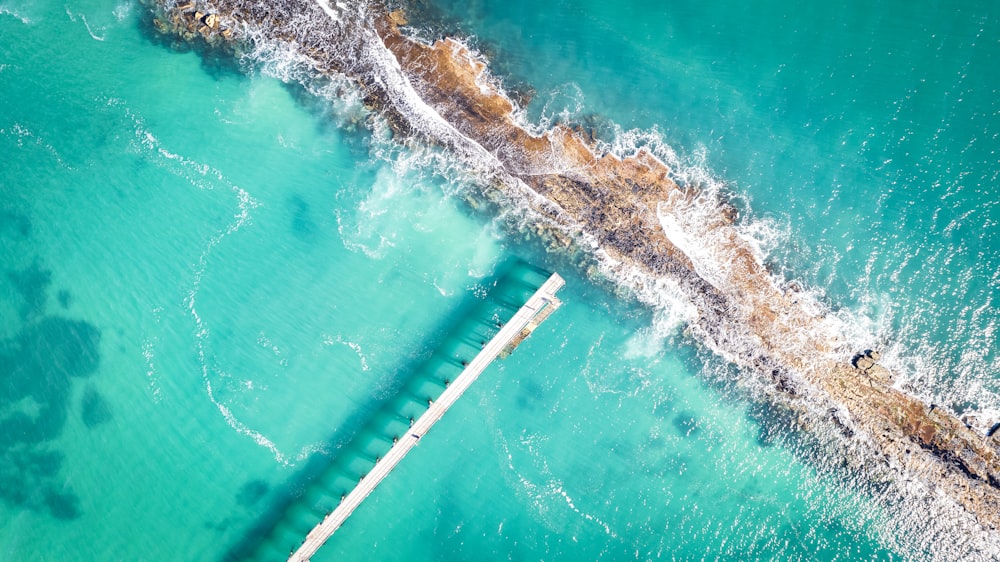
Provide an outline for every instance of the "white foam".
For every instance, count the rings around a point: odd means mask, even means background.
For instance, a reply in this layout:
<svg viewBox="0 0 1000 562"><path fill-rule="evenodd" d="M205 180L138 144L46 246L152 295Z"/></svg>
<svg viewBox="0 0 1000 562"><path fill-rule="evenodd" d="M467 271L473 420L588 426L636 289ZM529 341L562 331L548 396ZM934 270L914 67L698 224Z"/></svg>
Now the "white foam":
<svg viewBox="0 0 1000 562"><path fill-rule="evenodd" d="M585 109L585 95L579 86L574 83L565 83L551 90L546 96L537 121L531 121L524 110L519 108L515 112L514 118L517 124L523 127L532 134L538 136L553 128L557 123L570 123L575 122Z"/></svg>
<svg viewBox="0 0 1000 562"><path fill-rule="evenodd" d="M554 484L551 492L561 495L568 507L588 521L594 522L602 528L607 535L615 539L619 538L617 533L612 530L609 524L598 517L580 510L567 492L563 489L562 485Z"/></svg>
<svg viewBox="0 0 1000 562"><path fill-rule="evenodd" d="M199 258L198 265L194 275L193 286L186 299L186 304L196 325L195 339L203 381L208 398L214 404L229 426L241 434L249 437L257 444L269 450L277 462L287 466L291 464L287 455L280 451L276 445L262 433L249 427L238 419L229 407L216 397L212 381L212 374L218 370L210 367L206 352L207 342L210 337L211 332L207 324L198 312L196 298L200 289L202 279L207 269L209 256L214 248L227 236L237 231L250 221L250 209L257 205L249 194L236 186L231 186L237 197L238 210L233 221L226 228L211 239Z"/></svg>
<svg viewBox="0 0 1000 562"><path fill-rule="evenodd" d="M125 0L118 3L114 9L113 14L119 23L124 21L128 16L131 12L132 8L132 2Z"/></svg>
<svg viewBox="0 0 1000 562"><path fill-rule="evenodd" d="M250 427L237 418L230 407L216 396L213 378L224 374L218 368L211 366L207 351L211 331L208 324L198 311L197 300L203 278L208 268L209 259L213 251L225 238L251 223L251 211L259 205L249 193L226 179L220 171L208 165L189 159L162 146L154 134L145 128L144 120L132 112L121 100L109 99L108 106L123 108L124 115L134 123L135 149L146 151L159 156L162 160L154 160L158 165L163 166L173 173L186 179L199 189L214 189L212 180L227 186L235 199L236 209L230 222L210 239L199 257L193 276L191 289L185 299L185 304L194 322L195 328L194 335L202 379L207 397L220 413L227 424L237 432L250 438L257 444L269 450L277 462L287 466L291 464L289 457L261 432Z"/></svg>
<svg viewBox="0 0 1000 562"><path fill-rule="evenodd" d="M280 358L284 355L280 347L275 344L262 332L259 332L257 340L257 344L263 348L271 351L274 356Z"/></svg>
<svg viewBox="0 0 1000 562"><path fill-rule="evenodd" d="M341 335L338 334L335 338L328 335L323 335L323 344L329 346L337 344L346 346L356 354L360 362L361 371L370 371L370 367L366 356L363 351L362 347L359 343L346 339Z"/></svg>
<svg viewBox="0 0 1000 562"><path fill-rule="evenodd" d="M147 386L155 403L161 402L161 390L159 384L159 373L155 365L155 350L158 343L158 338L154 336L144 338L142 345L142 353L147 365L146 375L148 382Z"/></svg>
<svg viewBox="0 0 1000 562"><path fill-rule="evenodd" d="M76 22L78 17L79 17L91 37L95 40L103 42L105 38L96 34L88 22L85 15L82 13L72 13L67 5L65 8L65 12L72 22ZM104 31L103 27L100 31Z"/></svg>
<svg viewBox="0 0 1000 562"><path fill-rule="evenodd" d="M94 40L103 42L106 37L97 35L87 20L85 15L81 14L80 13L80 17L89 34ZM104 31L103 27L100 31Z"/></svg>
<svg viewBox="0 0 1000 562"><path fill-rule="evenodd" d="M18 20L25 25L31 25L33 22L29 17L25 16L20 13L15 9L10 7L11 6L0 5L0 15L8 15L13 17Z"/></svg>
<svg viewBox="0 0 1000 562"><path fill-rule="evenodd" d="M316 0L316 2L331 19L340 22L343 8L342 4L337 4L332 8L326 0Z"/></svg>
<svg viewBox="0 0 1000 562"><path fill-rule="evenodd" d="M42 149L52 156L59 166L68 170L74 169L65 162L58 150L41 136L19 122L15 122L8 128L0 128L0 135L6 135L14 138L16 143L19 148L23 148L27 145L33 145Z"/></svg>
<svg viewBox="0 0 1000 562"><path fill-rule="evenodd" d="M443 288L438 284L438 280L436 278L432 280L432 284L441 296L446 297L453 296L455 291L449 291Z"/></svg>

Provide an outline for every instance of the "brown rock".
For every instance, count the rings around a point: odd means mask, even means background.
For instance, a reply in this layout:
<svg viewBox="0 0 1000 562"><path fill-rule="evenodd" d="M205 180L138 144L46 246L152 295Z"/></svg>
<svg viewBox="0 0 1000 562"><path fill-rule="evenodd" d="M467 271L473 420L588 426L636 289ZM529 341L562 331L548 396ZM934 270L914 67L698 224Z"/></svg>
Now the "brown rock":
<svg viewBox="0 0 1000 562"><path fill-rule="evenodd" d="M866 372L869 377L874 381L886 384L891 384L892 378L890 371L883 367L878 365L871 365Z"/></svg>
<svg viewBox="0 0 1000 562"><path fill-rule="evenodd" d="M210 14L205 17L204 21L205 25L214 30L218 28L219 24L219 19L218 15L214 14Z"/></svg>
<svg viewBox="0 0 1000 562"><path fill-rule="evenodd" d="M389 13L389 19L392 24L396 26L402 26L407 25L408 21L405 16L404 12L400 8Z"/></svg>
<svg viewBox="0 0 1000 562"><path fill-rule="evenodd" d="M867 373L869 369L875 365L875 363L868 355L863 355L856 358L854 365L857 369Z"/></svg>

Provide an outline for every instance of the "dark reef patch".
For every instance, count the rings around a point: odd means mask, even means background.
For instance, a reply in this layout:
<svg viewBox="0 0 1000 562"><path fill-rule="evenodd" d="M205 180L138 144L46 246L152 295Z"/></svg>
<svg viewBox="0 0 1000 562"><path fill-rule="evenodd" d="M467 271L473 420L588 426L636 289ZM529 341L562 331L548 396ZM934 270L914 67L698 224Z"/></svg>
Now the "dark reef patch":
<svg viewBox="0 0 1000 562"><path fill-rule="evenodd" d="M747 413L748 418L756 425L756 442L762 447L769 447L776 445L795 447L807 447L815 441L799 431L798 417L795 411L781 405L761 402L752 404Z"/></svg>
<svg viewBox="0 0 1000 562"><path fill-rule="evenodd" d="M28 216L18 212L0 209L0 237L9 233L21 238L26 238L31 235L32 225L31 221Z"/></svg>
<svg viewBox="0 0 1000 562"><path fill-rule="evenodd" d="M101 334L97 328L86 322L49 316L23 330L19 339L23 361L18 362L25 368L25 376L62 386L68 384L69 379L86 377L96 372L99 362L99 345Z"/></svg>
<svg viewBox="0 0 1000 562"><path fill-rule="evenodd" d="M521 380L519 386L516 396L516 404L521 411L530 412L536 411L544 405L544 389L536 382L529 379L527 380Z"/></svg>
<svg viewBox="0 0 1000 562"><path fill-rule="evenodd" d="M287 205L292 215L291 232L298 239L305 242L311 242L315 237L319 229L315 221L312 216L310 204L298 195L294 195L287 200Z"/></svg>
<svg viewBox="0 0 1000 562"><path fill-rule="evenodd" d="M240 505L248 508L253 506L259 502L269 491L269 486L264 480L251 480L242 485L237 495L237 500Z"/></svg>
<svg viewBox="0 0 1000 562"><path fill-rule="evenodd" d="M688 411L681 411L673 418L672 423L677 432L684 437L696 436L701 430L700 424L694 414Z"/></svg>
<svg viewBox="0 0 1000 562"><path fill-rule="evenodd" d="M45 310L47 298L47 290L51 282L51 271L41 268L37 261L23 270L7 272L7 276L24 301L20 309L20 316L23 321L29 321L41 316Z"/></svg>
<svg viewBox="0 0 1000 562"><path fill-rule="evenodd" d="M100 330L87 322L46 314L51 273L36 262L27 268L6 274L22 300L20 310L21 328L12 338L0 339L0 483L0 500L19 508L45 512L60 520L74 519L80 516L79 499L60 474L65 456L50 444L62 434L70 411L74 381L94 375L100 363ZM101 423L110 418L110 407L96 391L88 390L84 395L83 414L86 425ZM68 305L68 292L62 291L59 298Z"/></svg>
<svg viewBox="0 0 1000 562"><path fill-rule="evenodd" d="M37 413L26 413L22 411L15 411L5 416L0 422L0 434L8 444L37 444L52 440L61 434L66 418L65 411L48 403L39 405L29 403L29 407L34 405L37 409Z"/></svg>
<svg viewBox="0 0 1000 562"><path fill-rule="evenodd" d="M68 309L72 303L72 298L70 292L67 290L60 290L57 295L57 298L60 305L64 310Z"/></svg>
<svg viewBox="0 0 1000 562"><path fill-rule="evenodd" d="M71 493L61 492L50 489L45 492L45 503L51 513L56 519L63 520L71 520L80 517L79 503L79 499L75 494Z"/></svg>
<svg viewBox="0 0 1000 562"><path fill-rule="evenodd" d="M54 517L61 520L75 519L81 514L78 506L79 500L73 491L65 486L58 474L63 465L64 454L41 447L16 446L10 447L4 446L0 451L0 480L3 484L0 488L0 500L19 508L50 513Z"/></svg>
<svg viewBox="0 0 1000 562"><path fill-rule="evenodd" d="M92 387L88 387L83 396L81 406L81 417L85 425L91 429L108 422L112 419L112 413L108 403L98 391Z"/></svg>

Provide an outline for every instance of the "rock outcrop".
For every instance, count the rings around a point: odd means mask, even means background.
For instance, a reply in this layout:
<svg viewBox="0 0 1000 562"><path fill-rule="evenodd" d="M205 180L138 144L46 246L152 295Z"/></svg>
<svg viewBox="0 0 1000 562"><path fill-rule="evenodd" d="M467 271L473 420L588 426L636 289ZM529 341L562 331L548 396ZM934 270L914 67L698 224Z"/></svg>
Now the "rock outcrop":
<svg viewBox="0 0 1000 562"><path fill-rule="evenodd" d="M871 381L878 382L882 384L890 384L894 381L891 372L877 363L881 356L880 352L871 350L867 350L862 353L856 355L851 362L854 367L864 375L868 377Z"/></svg>
<svg viewBox="0 0 1000 562"><path fill-rule="evenodd" d="M163 35L175 35L184 40L190 42L200 37L211 46L229 46L234 37L233 28L235 21L226 26L218 13L210 12L210 8L197 6L194 2L189 2L154 5L154 16L152 23L155 29Z"/></svg>

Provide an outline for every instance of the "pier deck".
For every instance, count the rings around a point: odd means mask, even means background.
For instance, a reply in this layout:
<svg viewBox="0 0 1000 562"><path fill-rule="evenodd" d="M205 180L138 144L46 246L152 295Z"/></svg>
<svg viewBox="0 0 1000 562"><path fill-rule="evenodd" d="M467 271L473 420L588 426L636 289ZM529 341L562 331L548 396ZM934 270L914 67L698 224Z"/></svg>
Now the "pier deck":
<svg viewBox="0 0 1000 562"><path fill-rule="evenodd" d="M492 361L502 354L506 355L562 303L554 295L564 284L564 280L557 274L552 274L547 280L482 349L460 374L413 424L404 436L399 437L391 448L343 499L339 505L309 532L301 546L288 558L288 562L307 562L364 500L471 385Z"/></svg>

